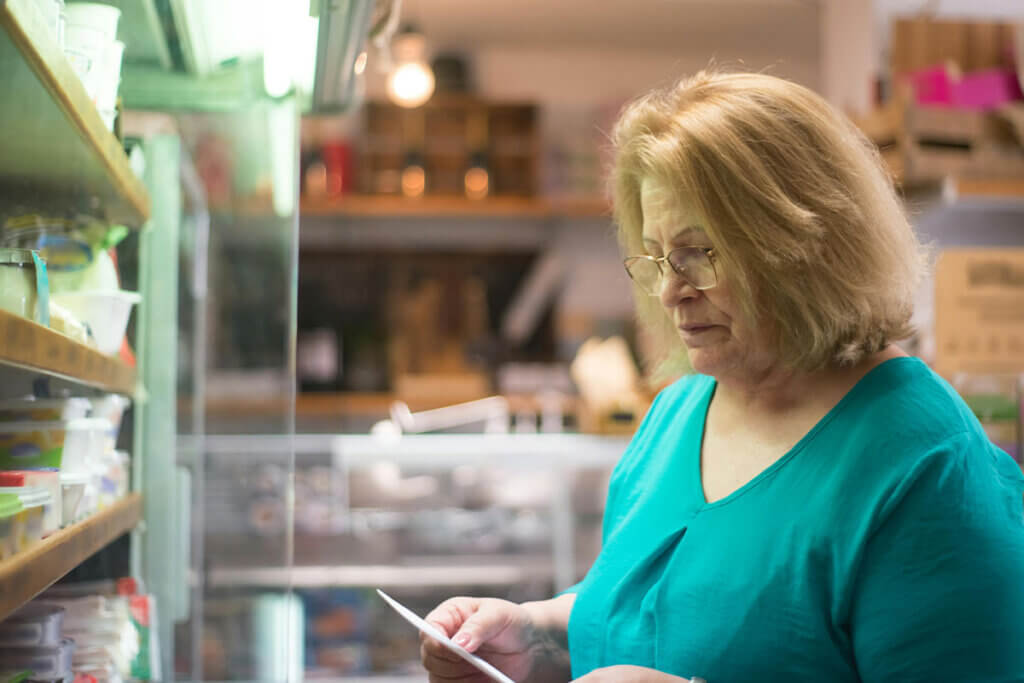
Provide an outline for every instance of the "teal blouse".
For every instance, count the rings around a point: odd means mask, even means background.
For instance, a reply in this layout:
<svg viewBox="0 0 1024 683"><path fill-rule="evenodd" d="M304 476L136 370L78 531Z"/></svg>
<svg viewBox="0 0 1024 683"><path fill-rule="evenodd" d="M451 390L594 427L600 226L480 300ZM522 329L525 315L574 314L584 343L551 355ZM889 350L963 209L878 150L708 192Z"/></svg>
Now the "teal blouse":
<svg viewBox="0 0 1024 683"><path fill-rule="evenodd" d="M612 474L605 513L602 551L583 581L570 590L577 593L568 631L573 677L613 664L633 664L683 676L701 676L711 683L809 682L1024 681L1024 479L1016 462L989 442L977 420L950 386L916 358L898 358L875 367L789 452L733 494L709 504L704 499L700 473L700 443L715 380L706 376L686 376L660 393Z"/></svg>

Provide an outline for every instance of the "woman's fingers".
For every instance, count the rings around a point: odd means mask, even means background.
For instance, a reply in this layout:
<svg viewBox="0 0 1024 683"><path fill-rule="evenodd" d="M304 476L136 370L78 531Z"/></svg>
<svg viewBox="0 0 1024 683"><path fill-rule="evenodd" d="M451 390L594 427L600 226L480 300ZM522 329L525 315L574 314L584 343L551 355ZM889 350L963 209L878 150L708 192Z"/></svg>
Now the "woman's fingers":
<svg viewBox="0 0 1024 683"><path fill-rule="evenodd" d="M511 604L503 601L482 601L477 609L466 618L452 638L454 642L470 652L476 651L483 643L493 641L503 634L512 624L514 617L514 612L510 608ZM501 649L509 648L513 644L506 642L495 643Z"/></svg>
<svg viewBox="0 0 1024 683"><path fill-rule="evenodd" d="M423 619L440 629L444 634L450 637L455 633L466 619L475 612L481 602L479 598L457 597L443 601Z"/></svg>

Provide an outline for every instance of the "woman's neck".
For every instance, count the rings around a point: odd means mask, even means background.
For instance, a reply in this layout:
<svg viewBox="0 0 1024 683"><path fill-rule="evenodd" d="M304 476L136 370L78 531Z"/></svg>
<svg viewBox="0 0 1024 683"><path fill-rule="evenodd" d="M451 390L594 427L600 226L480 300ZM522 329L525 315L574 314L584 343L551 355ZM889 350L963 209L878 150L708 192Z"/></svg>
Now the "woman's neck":
<svg viewBox="0 0 1024 683"><path fill-rule="evenodd" d="M748 373L741 377L719 377L714 399L720 408L748 418L757 415L768 417L800 410L805 407L826 404L830 407L836 403L870 370L886 360L907 355L896 346L891 345L881 351L865 358L854 366L842 367L830 367L812 372L807 372L775 367L756 373Z"/></svg>

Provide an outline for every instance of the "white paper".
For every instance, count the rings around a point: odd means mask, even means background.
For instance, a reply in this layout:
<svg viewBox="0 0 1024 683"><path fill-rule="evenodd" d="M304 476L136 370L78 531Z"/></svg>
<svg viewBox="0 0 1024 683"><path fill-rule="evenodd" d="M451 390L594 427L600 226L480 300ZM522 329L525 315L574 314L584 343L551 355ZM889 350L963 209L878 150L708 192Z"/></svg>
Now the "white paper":
<svg viewBox="0 0 1024 683"><path fill-rule="evenodd" d="M444 646L492 678L500 683L516 683L511 679L489 663L466 650L454 642L438 629L421 618L413 612L389 596L378 588L377 593L395 610L410 623L429 636L440 642Z"/></svg>

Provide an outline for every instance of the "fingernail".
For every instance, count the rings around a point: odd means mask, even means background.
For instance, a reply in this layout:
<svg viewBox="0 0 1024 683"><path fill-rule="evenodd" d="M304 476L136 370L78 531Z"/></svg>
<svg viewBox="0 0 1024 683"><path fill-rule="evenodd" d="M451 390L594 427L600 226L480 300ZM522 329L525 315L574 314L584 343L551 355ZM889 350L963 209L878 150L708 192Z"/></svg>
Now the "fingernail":
<svg viewBox="0 0 1024 683"><path fill-rule="evenodd" d="M469 644L471 640L471 636L466 633L458 633L453 640L457 645L465 648Z"/></svg>

